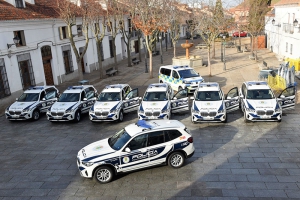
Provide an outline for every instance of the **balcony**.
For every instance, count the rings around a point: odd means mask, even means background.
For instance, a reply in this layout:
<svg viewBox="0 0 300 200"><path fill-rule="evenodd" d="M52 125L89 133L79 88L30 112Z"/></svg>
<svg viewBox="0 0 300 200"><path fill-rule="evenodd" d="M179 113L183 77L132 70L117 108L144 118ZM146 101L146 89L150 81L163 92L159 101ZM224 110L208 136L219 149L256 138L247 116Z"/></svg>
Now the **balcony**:
<svg viewBox="0 0 300 200"><path fill-rule="evenodd" d="M283 30L286 34L287 33L293 34L294 32L294 28L293 24L283 23Z"/></svg>

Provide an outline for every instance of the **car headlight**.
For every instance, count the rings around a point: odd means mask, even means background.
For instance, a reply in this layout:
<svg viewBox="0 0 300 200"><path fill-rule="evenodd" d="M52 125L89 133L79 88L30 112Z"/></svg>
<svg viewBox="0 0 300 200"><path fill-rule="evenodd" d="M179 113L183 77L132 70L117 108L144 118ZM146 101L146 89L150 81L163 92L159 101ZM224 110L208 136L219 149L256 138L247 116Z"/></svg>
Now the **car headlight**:
<svg viewBox="0 0 300 200"><path fill-rule="evenodd" d="M119 108L113 109L115 110L110 110L110 113L118 113L121 108L120 106Z"/></svg>
<svg viewBox="0 0 300 200"><path fill-rule="evenodd" d="M66 110L65 113L71 113L75 111L76 110L71 109L70 110Z"/></svg>
<svg viewBox="0 0 300 200"><path fill-rule="evenodd" d="M187 84L191 84L191 82L189 81L183 81L183 83Z"/></svg>
<svg viewBox="0 0 300 200"><path fill-rule="evenodd" d="M26 113L30 111L30 109L24 109L22 112Z"/></svg>
<svg viewBox="0 0 300 200"><path fill-rule="evenodd" d="M82 164L87 167L89 167L93 165L95 163L90 162L86 162L82 161Z"/></svg>
<svg viewBox="0 0 300 200"><path fill-rule="evenodd" d="M245 109L246 111L251 112L255 112L255 110L254 109L246 108Z"/></svg>
<svg viewBox="0 0 300 200"><path fill-rule="evenodd" d="M281 112L281 109L279 108L274 110L276 111L274 112Z"/></svg>
<svg viewBox="0 0 300 200"><path fill-rule="evenodd" d="M168 109L162 110L161 113L169 113L170 111L169 107Z"/></svg>
<svg viewBox="0 0 300 200"><path fill-rule="evenodd" d="M221 113L225 113L225 112L224 108L223 110L218 110L219 115Z"/></svg>

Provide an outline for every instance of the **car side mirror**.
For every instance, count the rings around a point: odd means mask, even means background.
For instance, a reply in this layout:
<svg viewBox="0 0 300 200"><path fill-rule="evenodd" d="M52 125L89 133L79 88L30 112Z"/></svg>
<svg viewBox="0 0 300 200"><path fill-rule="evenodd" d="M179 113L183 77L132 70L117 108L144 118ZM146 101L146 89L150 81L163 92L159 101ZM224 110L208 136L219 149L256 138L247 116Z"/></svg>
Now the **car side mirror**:
<svg viewBox="0 0 300 200"><path fill-rule="evenodd" d="M83 101L87 101L87 98L83 98Z"/></svg>
<svg viewBox="0 0 300 200"><path fill-rule="evenodd" d="M16 98L16 101L18 101L18 98Z"/></svg>
<svg viewBox="0 0 300 200"><path fill-rule="evenodd" d="M46 99L44 98L42 98L42 101L46 101Z"/></svg>
<svg viewBox="0 0 300 200"><path fill-rule="evenodd" d="M125 100L129 100L128 96L127 98L126 96Z"/></svg>
<svg viewBox="0 0 300 200"><path fill-rule="evenodd" d="M229 96L227 96L226 99L229 100L232 98Z"/></svg>
<svg viewBox="0 0 300 200"><path fill-rule="evenodd" d="M285 98L285 96L284 95L280 95L280 98Z"/></svg>
<svg viewBox="0 0 300 200"><path fill-rule="evenodd" d="M131 151L129 147L126 147L125 150L125 152L130 153Z"/></svg>
<svg viewBox="0 0 300 200"><path fill-rule="evenodd" d="M177 100L177 97L173 97L173 100Z"/></svg>

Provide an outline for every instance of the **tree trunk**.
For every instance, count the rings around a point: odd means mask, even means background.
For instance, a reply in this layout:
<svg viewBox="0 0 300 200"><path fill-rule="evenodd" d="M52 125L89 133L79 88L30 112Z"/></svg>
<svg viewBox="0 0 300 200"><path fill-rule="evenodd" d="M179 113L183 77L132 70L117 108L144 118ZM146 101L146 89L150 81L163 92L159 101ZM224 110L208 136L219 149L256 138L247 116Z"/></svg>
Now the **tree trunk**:
<svg viewBox="0 0 300 200"><path fill-rule="evenodd" d="M101 52L101 47L100 49L102 41L96 39L97 53L98 60L99 72L100 79L103 79L104 76L103 71L102 59Z"/></svg>
<svg viewBox="0 0 300 200"><path fill-rule="evenodd" d="M139 52L139 58L140 62L142 59L141 54L141 50L140 45L141 47L140 41L140 37L141 39L140 34L138 34L138 38Z"/></svg>
<svg viewBox="0 0 300 200"><path fill-rule="evenodd" d="M149 54L149 79L152 79L153 77L152 62L152 52L148 50Z"/></svg>
<svg viewBox="0 0 300 200"><path fill-rule="evenodd" d="M175 48L176 44L175 42L172 42L174 47L174 59L176 56L176 46Z"/></svg>
<svg viewBox="0 0 300 200"><path fill-rule="evenodd" d="M116 48L115 41L115 37L113 37L112 42L113 51L114 57L115 69L118 70L118 66L116 54Z"/></svg>
<svg viewBox="0 0 300 200"><path fill-rule="evenodd" d="M130 43L128 41L128 45L126 45L127 53L128 67L131 67L132 66L131 61L131 57L130 46L129 48Z"/></svg>
<svg viewBox="0 0 300 200"><path fill-rule="evenodd" d="M83 79L83 77L82 66L83 68L82 63L80 58L79 56L79 60L77 59L76 58L78 69L78 81L84 80Z"/></svg>
<svg viewBox="0 0 300 200"><path fill-rule="evenodd" d="M213 45L212 54L212 58L215 59L215 41L213 41ZM222 41L221 44L222 46Z"/></svg>
<svg viewBox="0 0 300 200"><path fill-rule="evenodd" d="M210 46L208 46L208 60L209 74L210 78L212 76L211 69L210 55Z"/></svg>

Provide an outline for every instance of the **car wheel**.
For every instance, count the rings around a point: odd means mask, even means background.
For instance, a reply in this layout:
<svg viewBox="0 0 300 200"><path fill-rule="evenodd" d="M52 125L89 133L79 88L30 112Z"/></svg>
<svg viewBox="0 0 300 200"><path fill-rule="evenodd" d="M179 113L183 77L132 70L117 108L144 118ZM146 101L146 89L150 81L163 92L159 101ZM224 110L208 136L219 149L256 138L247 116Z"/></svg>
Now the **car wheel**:
<svg viewBox="0 0 300 200"><path fill-rule="evenodd" d="M35 109L32 114L32 119L35 121L39 119L40 118L40 114L39 110Z"/></svg>
<svg viewBox="0 0 300 200"><path fill-rule="evenodd" d="M124 111L120 110L119 115L119 120L118 118L119 122L122 122L124 117L123 112Z"/></svg>
<svg viewBox="0 0 300 200"><path fill-rule="evenodd" d="M81 115L80 111L77 110L75 113L75 117L74 120L75 122L79 122L81 119Z"/></svg>
<svg viewBox="0 0 300 200"><path fill-rule="evenodd" d="M179 91L183 89L180 85L178 88L178 92Z"/></svg>
<svg viewBox="0 0 300 200"><path fill-rule="evenodd" d="M227 123L227 112L225 115L225 121L224 119L223 123Z"/></svg>
<svg viewBox="0 0 300 200"><path fill-rule="evenodd" d="M101 166L103 167L100 167L96 170L94 174L94 178L99 182L102 183L106 183L110 182L113 178L114 175L113 172L111 168L106 166Z"/></svg>
<svg viewBox="0 0 300 200"><path fill-rule="evenodd" d="M247 113L246 115L246 111L244 111L244 122L247 123L250 121L246 118Z"/></svg>
<svg viewBox="0 0 300 200"><path fill-rule="evenodd" d="M193 119L193 115L191 115L191 121L193 124L197 124L196 123Z"/></svg>
<svg viewBox="0 0 300 200"><path fill-rule="evenodd" d="M163 83L162 79L161 81L160 79L160 83Z"/></svg>
<svg viewBox="0 0 300 200"><path fill-rule="evenodd" d="M171 167L175 168L179 168L183 166L184 162L185 159L183 154L179 152L175 152L171 154L168 159L168 163Z"/></svg>

